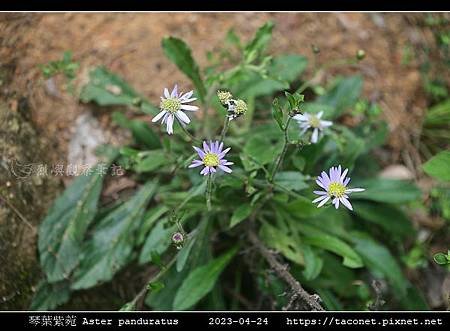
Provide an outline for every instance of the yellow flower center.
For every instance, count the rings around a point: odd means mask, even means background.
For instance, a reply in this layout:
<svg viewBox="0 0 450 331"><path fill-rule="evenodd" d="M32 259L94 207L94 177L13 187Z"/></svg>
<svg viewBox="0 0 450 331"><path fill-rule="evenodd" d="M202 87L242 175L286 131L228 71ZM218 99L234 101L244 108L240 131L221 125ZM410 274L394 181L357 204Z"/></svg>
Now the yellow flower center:
<svg viewBox="0 0 450 331"><path fill-rule="evenodd" d="M320 126L320 120L317 116L313 115L310 115L309 122L310 125L314 128L319 128Z"/></svg>
<svg viewBox="0 0 450 331"><path fill-rule="evenodd" d="M247 109L247 104L242 100L240 99L236 101L236 107L234 112L238 115L242 115L246 113Z"/></svg>
<svg viewBox="0 0 450 331"><path fill-rule="evenodd" d="M338 182L333 182L331 183L330 183L328 188L328 192L330 196L340 198L344 196L346 189L346 187L342 184Z"/></svg>
<svg viewBox="0 0 450 331"><path fill-rule="evenodd" d="M219 158L217 154L213 153L206 153L206 154L203 159L204 166L205 165L211 167L215 167L219 165Z"/></svg>
<svg viewBox="0 0 450 331"><path fill-rule="evenodd" d="M181 102L176 98L169 98L161 100L160 104L160 108L171 113L175 113L181 109Z"/></svg>

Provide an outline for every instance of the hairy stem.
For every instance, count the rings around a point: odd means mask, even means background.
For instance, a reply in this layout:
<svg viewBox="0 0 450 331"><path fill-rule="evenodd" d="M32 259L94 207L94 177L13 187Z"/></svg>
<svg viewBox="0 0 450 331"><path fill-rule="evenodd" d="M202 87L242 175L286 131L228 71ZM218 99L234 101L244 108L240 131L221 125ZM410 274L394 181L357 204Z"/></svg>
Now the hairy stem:
<svg viewBox="0 0 450 331"><path fill-rule="evenodd" d="M284 129L283 128L284 134L284 142L282 151L279 155L275 162L271 175L268 181L272 183L277 172L283 161L289 145L289 141L288 132L289 127L292 117L289 116L286 122Z"/></svg>
<svg viewBox="0 0 450 331"><path fill-rule="evenodd" d="M228 129L229 123L230 121L228 117L225 117L225 118L223 126L220 137L220 142L223 142L224 139Z"/></svg>
<svg viewBox="0 0 450 331"><path fill-rule="evenodd" d="M208 174L207 183L206 196L207 210L210 211L211 209L211 205L212 187L212 173Z"/></svg>
<svg viewBox="0 0 450 331"><path fill-rule="evenodd" d="M180 126L185 134L187 135L190 140L190 141L194 142L198 144L200 143L200 140L199 140L192 135L181 122L180 125Z"/></svg>
<svg viewBox="0 0 450 331"><path fill-rule="evenodd" d="M279 278L286 282L290 287L293 292L294 300L301 300L310 310L319 311L324 311L323 307L319 303L320 298L316 295L310 295L292 275L287 269L287 267L279 262L276 255L271 251L261 242L256 233L250 230L248 234L249 240L256 248L261 255L275 272ZM292 302L291 304L288 306L292 306Z"/></svg>
<svg viewBox="0 0 450 331"><path fill-rule="evenodd" d="M149 287L149 284L153 283L162 278L175 262L177 258L177 254L175 254L172 258L167 265L163 266L159 273L156 274L151 276L143 287L140 291L131 302L131 304L140 310L142 307L143 302L142 302L145 295L149 290L148 285ZM139 304L139 307L136 306Z"/></svg>

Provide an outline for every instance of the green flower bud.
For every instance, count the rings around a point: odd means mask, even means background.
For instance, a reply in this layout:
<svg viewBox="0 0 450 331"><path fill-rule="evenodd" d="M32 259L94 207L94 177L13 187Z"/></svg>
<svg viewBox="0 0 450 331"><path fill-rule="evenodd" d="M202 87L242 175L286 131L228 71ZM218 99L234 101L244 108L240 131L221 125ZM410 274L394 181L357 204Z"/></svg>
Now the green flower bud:
<svg viewBox="0 0 450 331"><path fill-rule="evenodd" d="M357 61L358 59L359 61L365 58L365 54L366 55L364 50L360 49L359 49L356 54Z"/></svg>

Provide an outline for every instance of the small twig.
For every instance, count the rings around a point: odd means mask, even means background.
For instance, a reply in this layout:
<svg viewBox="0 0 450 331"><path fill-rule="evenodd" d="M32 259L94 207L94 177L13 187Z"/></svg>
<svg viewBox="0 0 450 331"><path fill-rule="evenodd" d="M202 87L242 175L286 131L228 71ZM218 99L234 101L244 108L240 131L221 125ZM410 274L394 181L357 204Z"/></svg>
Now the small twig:
<svg viewBox="0 0 450 331"><path fill-rule="evenodd" d="M278 277L286 282L290 287L295 295L307 305L311 310L318 311L323 311L323 309L319 302L320 298L316 295L311 295L303 289L301 285L292 275L287 269L287 267L278 261L275 254L268 249L260 240L256 234L251 230L249 230L248 234L250 242L254 245L270 266L274 270Z"/></svg>
<svg viewBox="0 0 450 331"><path fill-rule="evenodd" d="M4 201L13 212L17 215L19 219L25 223L33 232L36 232L36 227L31 224L19 211L18 209L14 207L15 206L11 204L8 199L4 198L1 194L0 197L0 199Z"/></svg>

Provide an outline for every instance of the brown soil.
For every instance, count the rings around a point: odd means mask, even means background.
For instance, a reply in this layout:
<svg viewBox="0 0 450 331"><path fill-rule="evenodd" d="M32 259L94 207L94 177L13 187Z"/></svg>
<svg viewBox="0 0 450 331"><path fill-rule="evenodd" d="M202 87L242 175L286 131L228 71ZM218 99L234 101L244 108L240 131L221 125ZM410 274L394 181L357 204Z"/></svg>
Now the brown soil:
<svg viewBox="0 0 450 331"><path fill-rule="evenodd" d="M67 158L67 148L76 117L88 107L79 104L76 99L67 93L49 93L38 65L61 58L64 51L71 50L75 60L80 63L81 78L77 78L79 83L86 79L89 68L96 65L103 65L122 76L140 92L156 103L163 88L176 82L187 87L190 83L164 55L160 45L161 38L171 34L187 41L200 65L207 64L206 52L219 48L228 30L233 27L235 31L244 41L250 39L258 27L271 19L276 24L270 49L274 54L297 53L312 58L311 44L317 45L321 50L317 60L317 64L344 57L353 57L358 49L365 49L366 57L358 67L344 67L331 70L322 78L326 81L337 74L362 73L365 79L364 90L365 97L379 102L384 111L383 116L388 121L391 133L389 143L392 152L389 156L389 163L408 163L408 159L416 157L410 140L418 134L426 105L418 63L414 58L407 64L402 64L405 47L433 43L430 32L419 28L412 22L423 19L422 14L382 14L344 13L336 14L300 13L146 13L113 13L91 14L60 13L56 14L0 14L0 96L13 112L23 99L30 105L30 117L37 131L40 145L44 146L49 162L64 162ZM108 113L95 113L103 125L108 126ZM25 308L20 303L14 307ZM63 83L56 79L57 84Z"/></svg>
<svg viewBox="0 0 450 331"><path fill-rule="evenodd" d="M364 94L369 98L376 99L382 106L391 130L390 144L394 151L391 161L399 161L401 149L418 130L426 102L421 92L421 79L417 63L413 60L407 65L401 64L405 47L429 42L432 37L409 22L421 19L421 14L366 14L362 13L334 14L302 13L210 13L206 14L198 13L122 13L84 14L63 13L59 14L28 14L25 19L35 21L33 28L24 33L21 48L23 53L17 61L14 89L28 92L33 111L32 117L43 135L51 139L55 146L58 155L65 159L67 145L74 119L84 109L73 98L64 95L56 97L46 93L41 73L37 65L61 58L63 51L72 50L75 58L81 65L81 71L85 73L91 65L105 65L127 79L136 89L157 102L163 87L178 82L189 86L188 80L165 57L160 46L161 37L172 35L183 38L192 47L195 58L202 64L206 64L206 52L220 47L226 33L232 27L243 40L248 40L259 26L270 19L276 23L271 49L275 53L300 53L312 59L311 44L319 46L321 50L318 60L319 64L337 58L352 57L358 49L364 49L367 55L359 68L341 68L331 71L325 79L339 73L363 72L365 80Z"/></svg>

